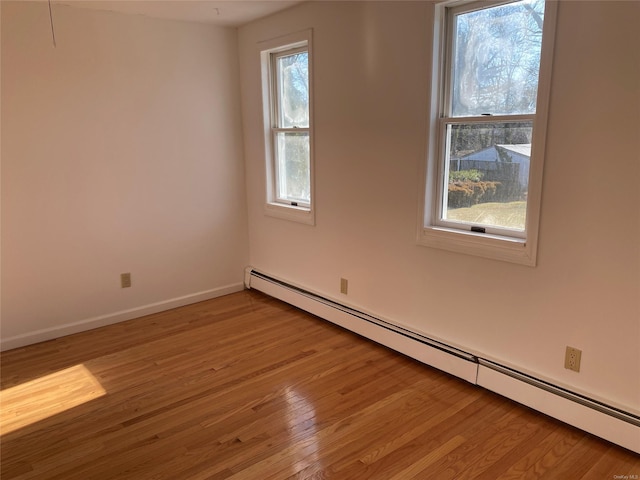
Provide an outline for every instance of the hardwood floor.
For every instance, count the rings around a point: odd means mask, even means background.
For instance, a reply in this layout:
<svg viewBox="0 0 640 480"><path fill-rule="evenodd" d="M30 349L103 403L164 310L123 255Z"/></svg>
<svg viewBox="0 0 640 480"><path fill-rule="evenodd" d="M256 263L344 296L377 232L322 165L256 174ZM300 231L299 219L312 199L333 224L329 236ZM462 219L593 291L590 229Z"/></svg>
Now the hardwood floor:
<svg viewBox="0 0 640 480"><path fill-rule="evenodd" d="M1 479L137 479L285 479L289 478L340 479L613 479L640 476L640 458L635 454L407 358L257 292L246 291L194 305L3 353L1 412Z"/></svg>

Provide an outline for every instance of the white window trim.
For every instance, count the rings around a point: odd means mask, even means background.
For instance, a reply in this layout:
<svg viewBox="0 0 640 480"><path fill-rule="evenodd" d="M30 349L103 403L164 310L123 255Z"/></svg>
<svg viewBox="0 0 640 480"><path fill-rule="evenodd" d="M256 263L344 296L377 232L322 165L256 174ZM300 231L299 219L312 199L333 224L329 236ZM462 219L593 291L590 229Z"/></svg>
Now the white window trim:
<svg viewBox="0 0 640 480"><path fill-rule="evenodd" d="M314 150L313 117L313 72L312 31L310 29L267 40L259 43L262 78L262 93L265 163L265 179L266 193L264 213L269 216L311 225L315 225ZM294 205L279 200L276 189L276 166L274 136L272 125L275 104L273 100L274 90L272 75L272 54L289 50L304 47L308 52L309 63L308 65L310 94L309 99L309 129L296 129L309 132L310 192L311 201L309 205L305 204ZM288 129L276 129L283 131Z"/></svg>
<svg viewBox="0 0 640 480"><path fill-rule="evenodd" d="M421 245L498 260L506 261L530 266L536 265L543 171L549 103L557 7L557 1L546 0L538 88L537 104L534 125L526 218L525 237L494 235L469 231L438 225L438 171L440 159L440 149L438 136L442 96L441 89L445 88L444 69L445 42L441 35L445 26L445 10L449 7L471 2L455 1L435 4L433 37L432 74L430 89L429 126L427 138L427 149L420 176L420 187L424 195L420 200L418 208L419 213L417 242ZM491 122L491 117L487 117L487 122Z"/></svg>

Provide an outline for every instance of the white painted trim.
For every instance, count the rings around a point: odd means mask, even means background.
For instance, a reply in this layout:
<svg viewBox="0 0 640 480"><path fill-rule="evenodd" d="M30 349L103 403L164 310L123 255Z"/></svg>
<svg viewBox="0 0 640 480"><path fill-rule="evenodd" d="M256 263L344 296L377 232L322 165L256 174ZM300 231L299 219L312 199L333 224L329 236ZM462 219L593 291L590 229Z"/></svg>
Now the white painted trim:
<svg viewBox="0 0 640 480"><path fill-rule="evenodd" d="M445 29L445 11L447 7L475 4L467 0L445 0L434 5L434 22L433 26L429 118L429 128L426 136L428 140L420 170L420 187L422 194L419 198L417 240L419 245L534 267L536 263L542 193L542 176L543 168L553 60L557 9L558 1L549 0L545 3L544 28L539 76L537 103L534 125L526 219L526 239L521 239L520 235L506 236L479 234L456 228L438 220L439 199L443 196L437 191L443 189L440 169L443 145L438 126L444 109L442 90L448 88L443 67L445 60L445 44L448 39L443 39L442 34ZM447 117L447 121L457 122L459 118ZM476 117L477 122L488 121L482 117ZM481 3L484 8L492 4Z"/></svg>
<svg viewBox="0 0 640 480"><path fill-rule="evenodd" d="M418 241L420 245L434 247L455 252L530 266L535 266L535 256L533 247L523 239L512 237L504 237L459 230L437 226L425 227L419 232Z"/></svg>
<svg viewBox="0 0 640 480"><path fill-rule="evenodd" d="M221 287L191 294L142 306L98 316L45 329L38 330L0 340L0 351L7 350L45 341L65 336L132 319L203 301L244 290L242 282Z"/></svg>
<svg viewBox="0 0 640 480"><path fill-rule="evenodd" d="M259 56L261 71L261 86L263 114L265 189L266 195L264 209L264 215L315 226L315 172L314 113L313 44L312 40L313 36L312 28L278 37L258 42ZM309 98L309 126L306 130L309 134L309 156L310 190L311 203L307 206L295 206L277 201L275 176L276 170L275 150L272 133L274 109L274 88L272 74L271 54L303 46L308 51Z"/></svg>
<svg viewBox="0 0 640 480"><path fill-rule="evenodd" d="M309 225L315 225L315 220L313 212L311 208L299 207L271 202L267 202L264 206L264 211L266 215L287 220L295 221L301 223Z"/></svg>
<svg viewBox="0 0 640 480"><path fill-rule="evenodd" d="M479 365L477 384L496 393L602 438L640 454L640 427L631 424L568 399L552 393L492 369L483 365Z"/></svg>
<svg viewBox="0 0 640 480"><path fill-rule="evenodd" d="M246 266L244 272L244 287L247 289L251 289L251 278L252 280L251 274L253 270L254 269L250 266Z"/></svg>

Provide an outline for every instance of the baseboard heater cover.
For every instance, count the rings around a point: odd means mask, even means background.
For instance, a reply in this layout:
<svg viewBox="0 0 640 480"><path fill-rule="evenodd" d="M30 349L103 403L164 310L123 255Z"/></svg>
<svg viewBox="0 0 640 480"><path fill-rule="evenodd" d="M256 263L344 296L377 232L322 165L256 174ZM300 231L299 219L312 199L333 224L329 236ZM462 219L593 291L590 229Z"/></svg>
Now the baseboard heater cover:
<svg viewBox="0 0 640 480"><path fill-rule="evenodd" d="M533 409L624 447L640 454L640 417L623 411L594 400L489 361L479 358L478 385Z"/></svg>
<svg viewBox="0 0 640 480"><path fill-rule="evenodd" d="M554 385L497 363L479 357L371 315L278 279L248 267L245 273L245 287L260 291L406 355L419 361L494 392L640 454L640 417Z"/></svg>
<svg viewBox="0 0 640 480"><path fill-rule="evenodd" d="M256 271L252 270L248 276L246 285L299 308L415 359L475 384L477 373L477 360L472 355L389 323L315 294Z"/></svg>

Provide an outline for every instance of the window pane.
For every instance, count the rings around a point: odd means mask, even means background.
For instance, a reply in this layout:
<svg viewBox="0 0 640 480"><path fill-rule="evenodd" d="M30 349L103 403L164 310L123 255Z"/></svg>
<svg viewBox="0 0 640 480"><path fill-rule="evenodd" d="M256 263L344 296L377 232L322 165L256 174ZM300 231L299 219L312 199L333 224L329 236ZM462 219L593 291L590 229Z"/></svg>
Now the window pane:
<svg viewBox="0 0 640 480"><path fill-rule="evenodd" d="M544 13L544 0L527 0L456 15L454 19L454 28L452 66L452 96L451 115L456 116L475 116L485 114L535 114L542 35L542 21Z"/></svg>
<svg viewBox="0 0 640 480"><path fill-rule="evenodd" d="M279 199L310 204L310 183L309 136L308 132L276 132L276 139L277 177L277 190Z"/></svg>
<svg viewBox="0 0 640 480"><path fill-rule="evenodd" d="M442 219L474 225L505 228L523 231L525 227L526 207L531 149L532 122L447 125L445 177L446 195L443 199Z"/></svg>
<svg viewBox="0 0 640 480"><path fill-rule="evenodd" d="M279 128L309 127L309 95L308 72L308 52L301 52L290 55L282 56L277 58L279 110Z"/></svg>

